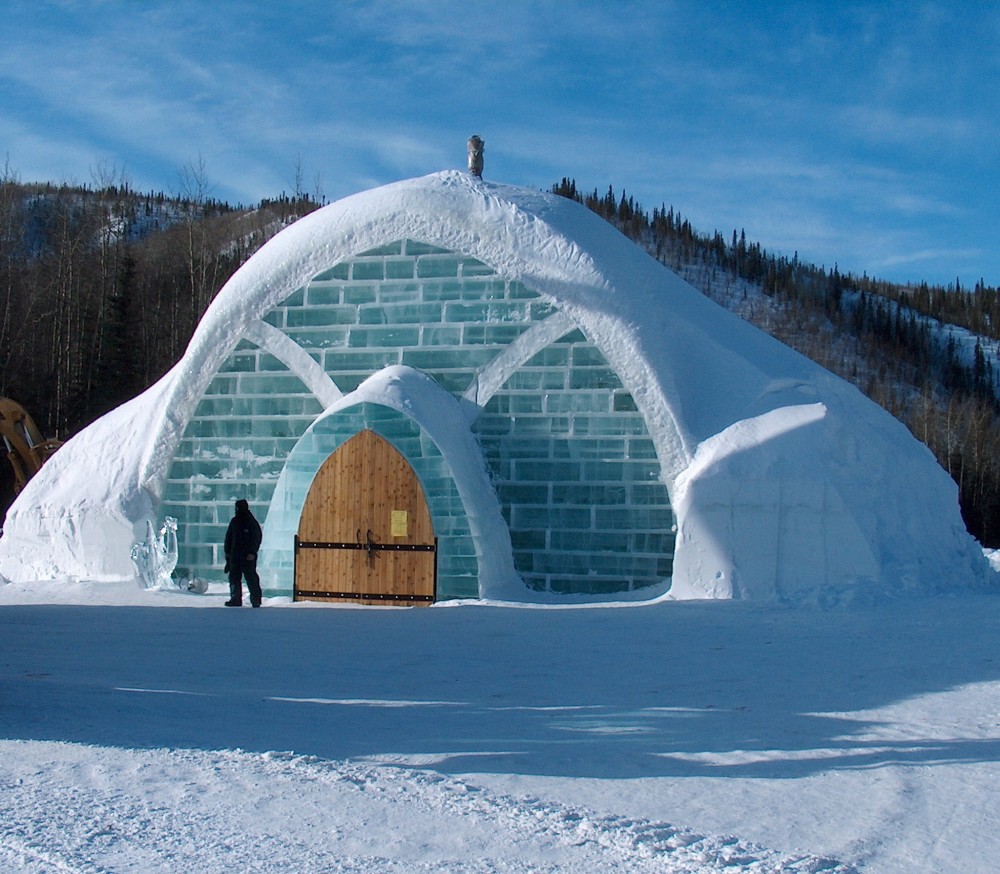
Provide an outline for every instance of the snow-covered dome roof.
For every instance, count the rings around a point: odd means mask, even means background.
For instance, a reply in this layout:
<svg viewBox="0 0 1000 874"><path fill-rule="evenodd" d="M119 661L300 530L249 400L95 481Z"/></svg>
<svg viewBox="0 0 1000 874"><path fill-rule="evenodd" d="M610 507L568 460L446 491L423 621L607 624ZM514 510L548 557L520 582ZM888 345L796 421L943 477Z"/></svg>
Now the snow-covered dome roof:
<svg viewBox="0 0 1000 874"><path fill-rule="evenodd" d="M98 577L124 573L121 545L139 535L156 508L174 451L205 388L240 340L268 330L261 320L273 307L333 264L406 237L466 255L547 298L602 351L643 414L676 515L678 530L671 594L676 597L796 598L863 585L898 590L970 583L985 577L987 564L959 516L956 487L932 456L901 424L846 383L713 303L581 205L555 195L487 182L459 172L442 172L350 196L306 216L268 242L232 277L206 312L181 362L156 385L69 441L12 506L0 548L0 574L21 579L48 573ZM321 371L302 354L300 374L327 408L339 396ZM505 375L502 361L482 376L484 398ZM59 543L45 559L34 553L42 541Z"/></svg>

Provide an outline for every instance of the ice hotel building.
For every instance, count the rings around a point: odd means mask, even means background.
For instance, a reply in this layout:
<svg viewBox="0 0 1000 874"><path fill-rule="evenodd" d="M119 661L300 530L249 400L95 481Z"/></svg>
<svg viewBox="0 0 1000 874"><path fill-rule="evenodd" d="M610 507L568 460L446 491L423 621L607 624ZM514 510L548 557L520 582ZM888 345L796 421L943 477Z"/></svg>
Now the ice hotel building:
<svg viewBox="0 0 1000 874"><path fill-rule="evenodd" d="M961 524L955 487L930 454L905 428L847 384L712 303L579 204L546 193L495 184L462 172L443 172L351 196L307 216L271 240L227 283L206 313L184 357L161 382L71 440L17 500L0 543L0 573L10 579L128 576L130 547L149 520L178 519L181 573L222 579L222 537L236 498L247 498L265 531L259 566L266 594L406 605L461 598L531 598L558 596L798 599L880 585L897 591L976 581L986 573L982 552Z"/></svg>

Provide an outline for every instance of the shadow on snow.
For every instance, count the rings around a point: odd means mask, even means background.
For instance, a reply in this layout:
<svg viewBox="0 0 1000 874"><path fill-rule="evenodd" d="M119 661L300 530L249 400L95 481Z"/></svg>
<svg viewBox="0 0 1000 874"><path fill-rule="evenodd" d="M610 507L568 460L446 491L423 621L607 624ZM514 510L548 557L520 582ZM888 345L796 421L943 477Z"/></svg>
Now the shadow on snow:
<svg viewBox="0 0 1000 874"><path fill-rule="evenodd" d="M48 606L0 607L0 735L12 739L52 740L124 747L277 750L334 759L377 757L452 773L481 772L604 778L683 776L790 778L833 769L875 768L883 765L997 761L1000 739L934 738L876 741L860 736L874 726L848 713L886 707L907 699L1000 678L1000 661L993 661L1000 618L1000 597L973 596L900 602L847 610L794 610L738 603L678 603L644 607L559 610L466 606L450 609L299 609L234 610Z"/></svg>

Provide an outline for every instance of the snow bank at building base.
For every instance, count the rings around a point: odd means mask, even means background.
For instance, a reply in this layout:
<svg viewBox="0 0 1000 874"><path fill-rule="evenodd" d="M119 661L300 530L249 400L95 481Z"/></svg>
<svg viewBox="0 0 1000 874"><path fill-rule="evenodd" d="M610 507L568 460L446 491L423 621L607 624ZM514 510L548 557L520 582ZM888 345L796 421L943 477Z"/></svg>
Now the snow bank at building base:
<svg viewBox="0 0 1000 874"><path fill-rule="evenodd" d="M780 408L738 423L701 444L691 465L677 480L673 497L679 533L670 598L716 598L828 604L849 600L992 586L998 579L980 546L961 524L956 483L934 461L928 449L910 436L904 427L874 406L852 408L850 416L836 415L825 402Z"/></svg>

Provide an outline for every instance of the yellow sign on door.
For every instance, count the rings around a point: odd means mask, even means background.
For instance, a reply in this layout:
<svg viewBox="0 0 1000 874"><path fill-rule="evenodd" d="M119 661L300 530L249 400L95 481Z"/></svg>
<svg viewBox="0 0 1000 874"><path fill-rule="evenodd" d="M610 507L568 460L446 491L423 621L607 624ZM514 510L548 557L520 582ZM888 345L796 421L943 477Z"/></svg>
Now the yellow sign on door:
<svg viewBox="0 0 1000 874"><path fill-rule="evenodd" d="M391 537L406 537L408 534L408 510L392 510L391 515Z"/></svg>

